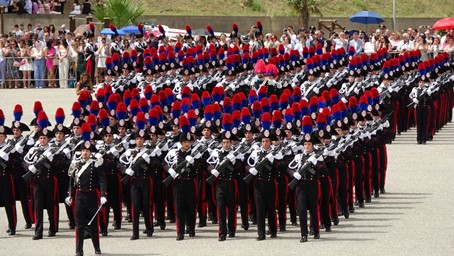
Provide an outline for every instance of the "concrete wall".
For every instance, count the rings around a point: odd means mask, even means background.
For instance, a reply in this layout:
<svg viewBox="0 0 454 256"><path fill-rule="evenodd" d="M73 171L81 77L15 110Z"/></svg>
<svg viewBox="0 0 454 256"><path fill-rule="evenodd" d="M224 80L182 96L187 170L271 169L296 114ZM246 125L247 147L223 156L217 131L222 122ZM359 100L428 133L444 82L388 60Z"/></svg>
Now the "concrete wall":
<svg viewBox="0 0 454 256"><path fill-rule="evenodd" d="M185 25L190 25L192 29L205 28L208 24L212 26L215 31L220 32L225 32L230 33L232 29L232 24L237 23L242 34L247 33L250 27L254 25L258 19L262 22L265 33L271 32L279 35L282 33L282 29L288 25L293 25L294 29L298 27L298 17L237 17L193 16L144 16L140 18L142 22L152 22L155 24L164 24L171 27L184 29ZM4 24L5 32L11 31L14 25L22 23L26 24L30 23L35 24L39 22L44 25L53 24L58 28L64 23L69 28L69 15L28 15L4 14L3 20ZM417 27L421 25L433 25L439 18L398 18L396 22L397 24L396 29L399 30L410 27ZM361 24L353 23L344 17L323 17L322 20L336 20L341 26L345 26L348 29L352 29L369 30L378 26L373 24L368 26ZM320 17L312 17L309 24L317 27ZM77 26L85 23L85 16L80 15L76 21ZM392 29L392 18L386 18L384 23L387 27ZM99 23L99 28L103 25Z"/></svg>

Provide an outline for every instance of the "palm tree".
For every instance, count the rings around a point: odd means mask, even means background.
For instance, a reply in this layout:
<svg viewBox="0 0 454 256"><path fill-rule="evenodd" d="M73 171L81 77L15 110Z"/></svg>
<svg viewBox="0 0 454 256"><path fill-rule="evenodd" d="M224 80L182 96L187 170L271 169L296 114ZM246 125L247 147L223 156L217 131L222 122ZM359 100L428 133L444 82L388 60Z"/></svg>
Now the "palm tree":
<svg viewBox="0 0 454 256"><path fill-rule="evenodd" d="M144 7L144 3L139 0L92 0L92 15L101 22L105 18L110 18L110 22L119 28L123 27L128 25L137 24L138 19L145 11Z"/></svg>
<svg viewBox="0 0 454 256"><path fill-rule="evenodd" d="M301 23L302 27L308 28L309 18L311 14L317 14L322 15L320 8L324 3L326 1L322 0L287 0L288 4L298 13L299 13L299 22Z"/></svg>

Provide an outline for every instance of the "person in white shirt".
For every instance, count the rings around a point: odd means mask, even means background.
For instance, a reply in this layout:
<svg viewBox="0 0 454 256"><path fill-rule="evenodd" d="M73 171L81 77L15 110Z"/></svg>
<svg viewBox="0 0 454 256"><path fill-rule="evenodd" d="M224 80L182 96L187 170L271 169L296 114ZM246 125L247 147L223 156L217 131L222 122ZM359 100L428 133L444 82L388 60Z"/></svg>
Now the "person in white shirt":
<svg viewBox="0 0 454 256"><path fill-rule="evenodd" d="M353 37L351 41L350 39L349 46L349 47L352 46L354 47L356 55L357 54L359 54L363 52L363 43L361 39L359 39L359 36L357 31L356 30L353 34Z"/></svg>
<svg viewBox="0 0 454 256"><path fill-rule="evenodd" d="M403 52L407 51L415 49L414 48L414 42L410 40L409 35L408 33L404 33L402 36L403 40L398 43L396 51Z"/></svg>

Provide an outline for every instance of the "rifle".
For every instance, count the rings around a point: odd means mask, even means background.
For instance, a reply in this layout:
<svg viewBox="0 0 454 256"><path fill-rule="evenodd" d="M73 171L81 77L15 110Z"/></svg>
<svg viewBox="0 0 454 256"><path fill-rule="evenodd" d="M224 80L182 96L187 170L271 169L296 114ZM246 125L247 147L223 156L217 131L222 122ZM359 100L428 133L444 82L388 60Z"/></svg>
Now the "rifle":
<svg viewBox="0 0 454 256"><path fill-rule="evenodd" d="M256 169L260 172L264 167L270 168L270 162L266 156L266 154L254 167ZM293 146L293 144L289 144L284 147L275 148L269 153L267 155L271 153L273 155L275 155L279 153L280 151L284 156ZM254 177L254 175L250 173L243 179L248 185L253 179Z"/></svg>
<svg viewBox="0 0 454 256"><path fill-rule="evenodd" d="M148 168L148 164L143 157L140 157L144 154L153 155L154 152L154 158L156 155L156 151L161 148L165 146L167 142L167 140L163 140L152 149L147 149L144 153L140 154L137 155L133 161L130 168L134 171L134 173L138 172L138 171L147 169ZM125 175L121 180L122 183L126 185L131 177L130 175ZM153 150L151 153L149 152Z"/></svg>
<svg viewBox="0 0 454 256"><path fill-rule="evenodd" d="M36 162L32 165L30 165L36 167L37 173L38 174L44 169L50 169L51 165L51 161L50 160L46 155L47 152L49 152L53 155L60 149L57 147L53 147L51 146L42 153ZM32 172L32 171L29 170L28 172L21 176L27 182L36 174Z"/></svg>
<svg viewBox="0 0 454 256"><path fill-rule="evenodd" d="M3 147L0 151L0 155L3 157L0 157L0 165L4 170L6 167L6 161L2 158L8 156L10 156L9 155L15 147L15 143L11 140L9 140L7 145Z"/></svg>
<svg viewBox="0 0 454 256"><path fill-rule="evenodd" d="M224 158L215 168L217 170L221 173L225 172L226 168L227 169L231 172L234 168L228 156L235 156L239 154L245 154L253 147L246 144L247 143L242 143L238 148L233 151L229 152L230 153L226 156ZM206 181L210 186L215 181L216 177L215 175L212 175L206 179Z"/></svg>
<svg viewBox="0 0 454 256"><path fill-rule="evenodd" d="M215 140L209 144L203 144L203 145L193 149L193 150L190 155L195 157L203 155L208 149L212 149L216 148L219 144L219 142ZM180 173L185 171L187 166L188 166L188 163L185 158L184 160L175 167L174 170L177 174L176 178ZM163 182L166 186L170 185L171 181L174 179L170 174Z"/></svg>
<svg viewBox="0 0 454 256"><path fill-rule="evenodd" d="M305 162L297 171L303 178L308 171L312 174L316 173L315 172L314 170L310 168L312 165L312 163L306 160ZM299 180L295 178L288 184L288 185L290 189L294 190L295 187ZM318 158L323 154L323 150L322 150L314 155L316 156L314 157ZM328 151L332 150L338 146L334 144L327 148Z"/></svg>

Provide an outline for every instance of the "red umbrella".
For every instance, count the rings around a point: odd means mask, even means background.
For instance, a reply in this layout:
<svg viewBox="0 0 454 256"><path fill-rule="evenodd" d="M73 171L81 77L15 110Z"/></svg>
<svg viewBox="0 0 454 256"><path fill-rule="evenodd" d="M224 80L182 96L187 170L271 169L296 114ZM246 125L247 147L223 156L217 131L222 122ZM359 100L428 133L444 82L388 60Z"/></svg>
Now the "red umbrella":
<svg viewBox="0 0 454 256"><path fill-rule="evenodd" d="M451 18L446 18L439 20L434 24L433 29L437 30L441 30L454 29L454 17L449 17Z"/></svg>

